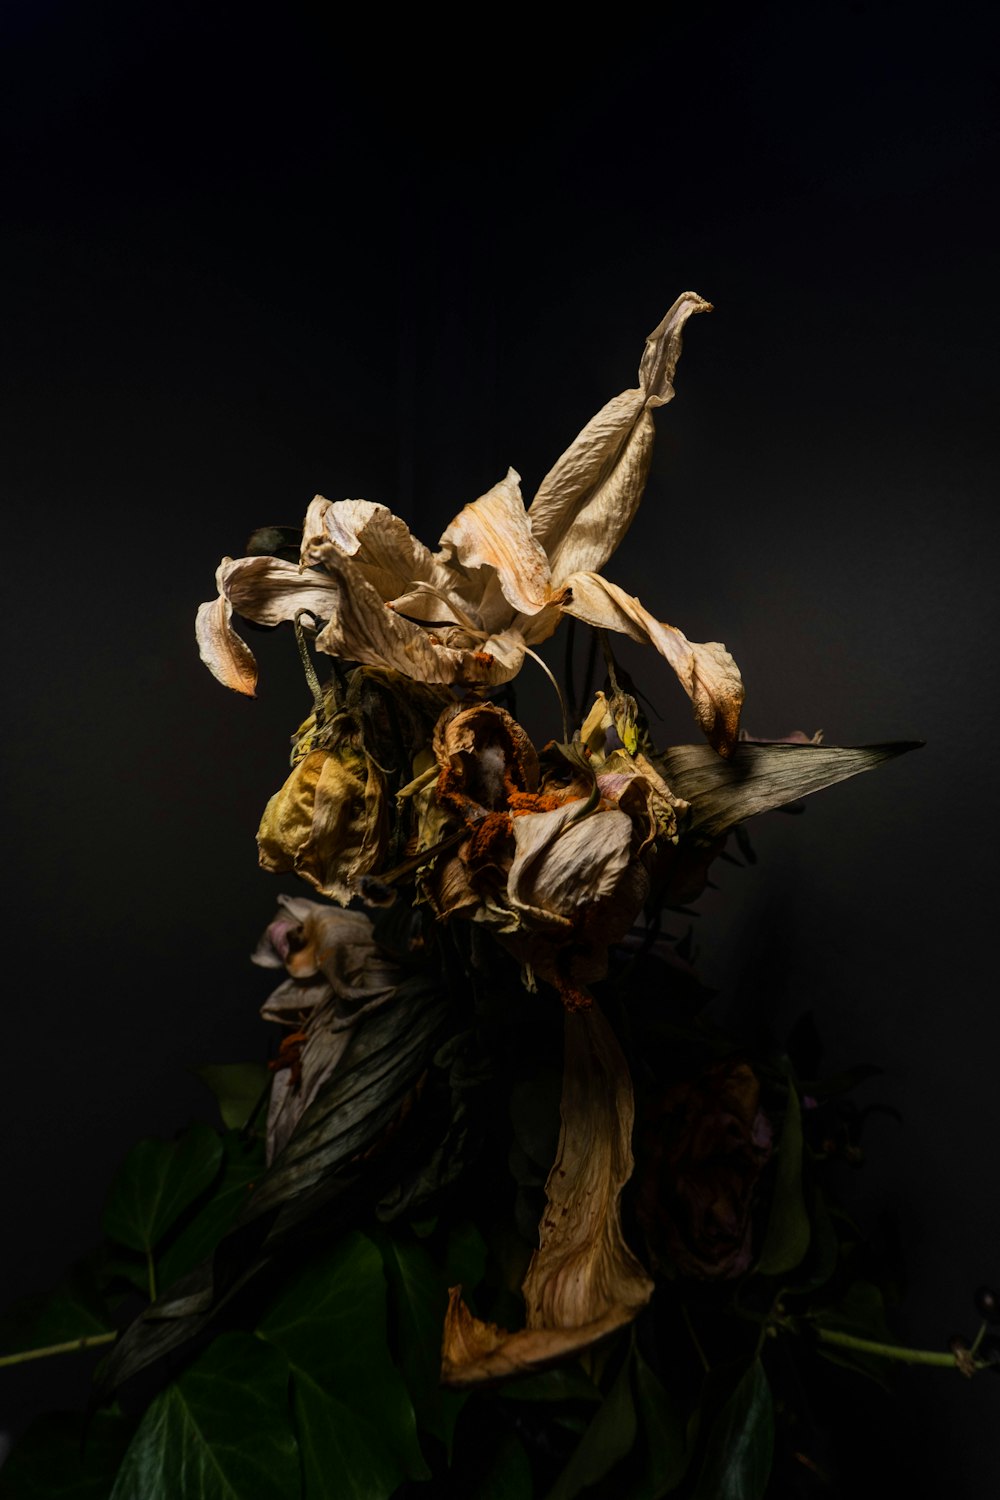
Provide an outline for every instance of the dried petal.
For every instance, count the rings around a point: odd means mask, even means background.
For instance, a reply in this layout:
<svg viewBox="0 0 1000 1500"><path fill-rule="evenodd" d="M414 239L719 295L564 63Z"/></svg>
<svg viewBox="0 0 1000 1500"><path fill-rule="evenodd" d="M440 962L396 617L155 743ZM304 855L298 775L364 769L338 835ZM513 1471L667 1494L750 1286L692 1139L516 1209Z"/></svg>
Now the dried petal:
<svg viewBox="0 0 1000 1500"><path fill-rule="evenodd" d="M651 1297L654 1285L626 1244L621 1228L620 1195L632 1172L633 1092L627 1066L611 1027L596 1006L565 1016L565 1067L561 1105L562 1125L556 1158L546 1183L547 1205L540 1227L540 1244L531 1261L523 1286L526 1308L526 1329L512 1334L475 1318L461 1302L460 1287L453 1288L445 1323L442 1352L442 1383L451 1386L469 1386L521 1374L583 1351L615 1329L631 1321Z"/></svg>
<svg viewBox="0 0 1000 1500"><path fill-rule="evenodd" d="M522 499L518 474L510 468L506 477L480 498L463 508L441 536L441 546L445 557L453 553L465 568L488 567L495 570L502 596L514 610L533 616L552 599L551 573L545 551L534 535Z"/></svg>
<svg viewBox="0 0 1000 1500"><path fill-rule="evenodd" d="M570 573L598 571L617 548L635 515L648 474L654 434L652 409L668 402L674 395L672 380L681 351L683 326L691 314L711 310L711 305L692 291L682 294L647 339L639 371L639 387L619 394L596 414L544 478L528 512L534 534L546 549L555 583L567 583Z"/></svg>
<svg viewBox="0 0 1000 1500"><path fill-rule="evenodd" d="M308 609L319 618L326 618L335 596L329 579L314 571L303 571L296 565L271 556L255 556L238 559L224 558L215 574L220 597L199 607L196 619L196 635L202 660L223 685L254 697L258 673L252 651L230 626L233 611L264 626L294 620L299 609Z"/></svg>
<svg viewBox="0 0 1000 1500"><path fill-rule="evenodd" d="M729 756L736 741L744 691L738 667L724 645L718 642L692 643L677 628L656 620L635 598L593 572L577 573L565 581L572 590L572 600L563 606L565 611L589 624L628 635L632 640L652 644L671 665L693 704L695 717L712 746L723 756Z"/></svg>

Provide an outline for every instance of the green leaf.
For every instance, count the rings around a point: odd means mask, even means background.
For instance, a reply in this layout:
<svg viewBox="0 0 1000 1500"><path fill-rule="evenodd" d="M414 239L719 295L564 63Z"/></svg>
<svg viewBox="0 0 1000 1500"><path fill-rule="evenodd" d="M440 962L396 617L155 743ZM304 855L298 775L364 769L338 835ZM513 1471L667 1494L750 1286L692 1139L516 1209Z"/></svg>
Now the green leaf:
<svg viewBox="0 0 1000 1500"><path fill-rule="evenodd" d="M693 1500L762 1500L771 1470L774 1438L773 1400L760 1359L755 1359L720 1412L710 1432L708 1448Z"/></svg>
<svg viewBox="0 0 1000 1500"><path fill-rule="evenodd" d="M210 1254L236 1219L248 1200L250 1188L264 1170L264 1142L258 1139L247 1141L235 1129L222 1138L222 1168L210 1197L192 1220L166 1242L158 1261L160 1284L166 1290L181 1276L188 1273Z"/></svg>
<svg viewBox="0 0 1000 1500"><path fill-rule="evenodd" d="M508 1434L501 1441L484 1479L473 1492L472 1500L532 1500L534 1492L531 1465L523 1445L514 1434Z"/></svg>
<svg viewBox="0 0 1000 1500"><path fill-rule="evenodd" d="M446 1256L445 1277L448 1287L460 1284L467 1295L475 1289L482 1280L486 1270L487 1248L482 1235L476 1225L470 1221L464 1221L452 1227L449 1236Z"/></svg>
<svg viewBox="0 0 1000 1500"><path fill-rule="evenodd" d="M450 1454L457 1417L467 1398L466 1394L443 1390L440 1385L440 1352L443 1326L448 1297L447 1278L421 1245L404 1241L386 1233L379 1240L392 1299L398 1337L400 1366L421 1428L439 1439Z"/></svg>
<svg viewBox="0 0 1000 1500"><path fill-rule="evenodd" d="M851 1284L837 1304L810 1312L809 1321L818 1327L845 1332L880 1343L895 1344L899 1341L887 1323L884 1297L880 1288L871 1282L859 1280ZM863 1351L818 1342L817 1351L826 1359L869 1376L884 1388L888 1388L891 1365L885 1360Z"/></svg>
<svg viewBox="0 0 1000 1500"><path fill-rule="evenodd" d="M413 1407L402 1380L391 1359L387 1344L386 1286L381 1257L373 1243L359 1232L347 1234L332 1252L297 1272L291 1285L274 1301L257 1328L258 1335L280 1350L292 1368L298 1419L313 1430L319 1422L323 1401L332 1400L355 1416L353 1451L369 1450L368 1471L389 1477L388 1496L405 1474L418 1479L430 1477L418 1444ZM327 1462L336 1464L345 1421L332 1409L328 1418L334 1425ZM341 1484L353 1483L350 1469L341 1470Z"/></svg>
<svg viewBox="0 0 1000 1500"><path fill-rule="evenodd" d="M0 1474L0 1500L107 1500L134 1424L116 1411L96 1411L89 1418L77 1413L62 1413L46 1416L33 1423L16 1443Z"/></svg>
<svg viewBox="0 0 1000 1500"><path fill-rule="evenodd" d="M566 1466L548 1495L548 1500L573 1500L586 1486L595 1484L611 1471L617 1463L629 1453L635 1440L637 1427L636 1414L630 1380L632 1357L631 1351L625 1358L614 1382Z"/></svg>
<svg viewBox="0 0 1000 1500"><path fill-rule="evenodd" d="M799 744L759 744L739 742L730 759L723 759L708 744L672 746L654 759L674 793L690 803L684 836L693 836L700 842L712 843L737 824L754 815L781 806L876 767L901 754L920 747L922 742L899 742L858 747Z"/></svg>
<svg viewBox="0 0 1000 1500"><path fill-rule="evenodd" d="M535 1402L556 1402L569 1400L602 1401L601 1392L586 1375L578 1363L574 1362L516 1380L506 1382L499 1387L498 1394L503 1398Z"/></svg>
<svg viewBox="0 0 1000 1500"><path fill-rule="evenodd" d="M6 1312L0 1325L0 1353L14 1353L83 1338L112 1331L114 1323L89 1259L73 1268L62 1282L50 1293L23 1299L15 1304Z"/></svg>
<svg viewBox="0 0 1000 1500"><path fill-rule="evenodd" d="M634 1357L634 1388L645 1459L643 1475L634 1500L658 1500L676 1487L685 1476L689 1460L686 1439L686 1429L682 1414L657 1377L636 1350Z"/></svg>
<svg viewBox="0 0 1000 1500"><path fill-rule="evenodd" d="M223 1122L228 1130L241 1130L270 1086L271 1074L265 1064L249 1063L205 1065L193 1069L215 1096Z"/></svg>
<svg viewBox="0 0 1000 1500"><path fill-rule="evenodd" d="M778 1150L777 1169L771 1209L764 1244L756 1270L765 1275L781 1275L792 1270L801 1263L809 1247L811 1231L803 1195L802 1172L803 1143L799 1097L793 1081L789 1077L787 1109Z"/></svg>
<svg viewBox="0 0 1000 1500"><path fill-rule="evenodd" d="M130 1445L109 1500L252 1500L291 1500L300 1494L299 1458L287 1411L288 1371L282 1355L246 1333L227 1333L215 1341L181 1376L152 1401Z"/></svg>
<svg viewBox="0 0 1000 1500"><path fill-rule="evenodd" d="M403 1475L397 1459L375 1426L362 1417L346 1403L332 1396L308 1375L293 1365L293 1415L302 1459L304 1483L304 1500L387 1500L398 1488Z"/></svg>
<svg viewBox="0 0 1000 1500"><path fill-rule="evenodd" d="M173 1142L147 1138L139 1142L129 1154L114 1180L103 1217L103 1228L108 1237L133 1250L151 1252L188 1206L213 1182L222 1160L223 1148L218 1134L207 1125L195 1125Z"/></svg>

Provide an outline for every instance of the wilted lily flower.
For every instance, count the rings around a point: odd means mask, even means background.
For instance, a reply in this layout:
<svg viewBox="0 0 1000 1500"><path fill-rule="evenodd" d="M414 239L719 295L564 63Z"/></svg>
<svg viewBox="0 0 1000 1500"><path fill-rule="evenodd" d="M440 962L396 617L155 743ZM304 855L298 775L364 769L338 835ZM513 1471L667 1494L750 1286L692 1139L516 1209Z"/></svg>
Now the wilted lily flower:
<svg viewBox="0 0 1000 1500"><path fill-rule="evenodd" d="M621 392L595 415L546 476L526 509L515 470L455 516L432 554L387 507L366 501L313 499L305 519L300 566L267 555L223 560L217 574L219 597L198 611L197 632L202 659L225 685L253 695L257 676L253 654L231 626L233 611L264 625L294 620L303 608L324 623L316 638L317 648L336 657L388 668L427 683L486 689L514 678L527 652L554 633L563 614L655 646L671 665L691 700L699 724L714 747L727 755L735 742L743 693L739 670L723 645L690 643L680 630L657 620L634 598L599 575L635 517L648 473L654 433L653 411L674 397L673 380L686 319L711 305L690 291L681 296L646 341L637 387Z"/></svg>

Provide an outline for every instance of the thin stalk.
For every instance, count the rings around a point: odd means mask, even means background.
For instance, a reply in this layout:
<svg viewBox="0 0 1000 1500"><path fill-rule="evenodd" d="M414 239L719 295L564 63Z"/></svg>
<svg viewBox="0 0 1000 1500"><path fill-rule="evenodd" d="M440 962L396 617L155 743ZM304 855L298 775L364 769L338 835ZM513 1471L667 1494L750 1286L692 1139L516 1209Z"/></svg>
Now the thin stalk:
<svg viewBox="0 0 1000 1500"><path fill-rule="evenodd" d="M578 707L575 686L574 659L575 635L576 620L570 616L566 633L566 639L564 663L564 676L566 687L566 698L570 714L575 723L578 717Z"/></svg>
<svg viewBox="0 0 1000 1500"><path fill-rule="evenodd" d="M7 1367L50 1356L100 1346L113 1342L119 1335L113 1331L100 1334L86 1336L52 1345L0 1356L0 1367Z"/></svg>
<svg viewBox="0 0 1000 1500"><path fill-rule="evenodd" d="M956 1359L954 1353L914 1349L903 1346L871 1340L836 1330L820 1328L816 1330L820 1341L874 1356L908 1364L930 1366L942 1368L956 1368Z"/></svg>
<svg viewBox="0 0 1000 1500"><path fill-rule="evenodd" d="M324 716L324 705L322 691L315 668L309 655L303 624L303 617L307 616L313 621L314 627L318 625L317 617L309 610L303 609L296 613L294 624L295 637L304 673L313 698L317 729L322 727Z"/></svg>
<svg viewBox="0 0 1000 1500"><path fill-rule="evenodd" d="M568 744L570 740L569 721L566 705L562 692L556 679L546 663L530 647L525 647L525 654L529 656L540 666L554 688L559 702L562 720L563 742Z"/></svg>
<svg viewBox="0 0 1000 1500"><path fill-rule="evenodd" d="M151 1250L147 1249L146 1253L147 1273L150 1302L155 1302L157 1299L157 1282L155 1264Z"/></svg>

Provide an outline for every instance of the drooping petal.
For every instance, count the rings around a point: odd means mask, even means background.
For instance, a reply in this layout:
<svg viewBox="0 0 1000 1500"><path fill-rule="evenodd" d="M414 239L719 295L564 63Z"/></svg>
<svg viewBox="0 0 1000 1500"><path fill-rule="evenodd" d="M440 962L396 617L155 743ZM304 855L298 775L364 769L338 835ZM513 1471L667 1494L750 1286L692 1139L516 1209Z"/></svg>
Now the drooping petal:
<svg viewBox="0 0 1000 1500"><path fill-rule="evenodd" d="M691 314L711 310L711 304L692 292L686 292L675 302L657 328L648 336L639 371L639 386L612 399L589 422L543 480L528 512L534 534L547 551L554 583L563 584L572 572L599 571L620 543L639 506L649 467L654 435L653 410L674 397L673 377L681 351L683 326Z"/></svg>
<svg viewBox="0 0 1000 1500"><path fill-rule="evenodd" d="M518 474L510 468L507 475L480 498L464 507L442 535L440 543L444 559L455 555L465 569L488 567L495 571L500 593L514 611L533 616L552 599L551 573L545 551L533 534L521 494Z"/></svg>
<svg viewBox="0 0 1000 1500"><path fill-rule="evenodd" d="M561 1105L562 1124L556 1158L546 1184L547 1203L540 1227L540 1244L531 1261L523 1286L526 1309L526 1329L512 1334L475 1318L461 1301L461 1287L453 1288L445 1323L442 1352L442 1383L453 1387L471 1386L528 1372L580 1352L634 1318L651 1297L654 1285L623 1239L619 1199L633 1169L631 1142L634 1111L633 1091L627 1065L611 1027L596 1006L565 1015L565 1064Z"/></svg>
<svg viewBox="0 0 1000 1500"><path fill-rule="evenodd" d="M426 630L387 606L373 586L338 559L328 558L325 564L333 587L336 601L327 625L315 640L317 648L333 656L392 669L412 679L434 684L497 685L514 678L523 660L524 644L513 632L470 643L458 628L453 629L461 644L447 644L447 631Z"/></svg>
<svg viewBox="0 0 1000 1500"><path fill-rule="evenodd" d="M306 608L321 619L328 615L333 596L328 581L322 575L271 556L257 556L238 559L223 558L216 575L219 597L198 607L195 630L201 657L215 677L227 687L249 696L255 696L258 669L252 651L231 626L233 611L260 624L273 625L294 619L300 609Z"/></svg>
<svg viewBox="0 0 1000 1500"><path fill-rule="evenodd" d="M516 816L513 821L515 856L508 875L507 896L513 908L558 925L569 922L584 907L610 896L614 892L631 858L632 824L627 814L613 808L580 816L584 804L578 800L550 810Z"/></svg>
<svg viewBox="0 0 1000 1500"><path fill-rule="evenodd" d="M615 585L593 573L576 573L566 580L573 596L563 610L593 626L622 633L639 642L652 644L671 665L693 704L696 720L715 750L724 756L730 756L736 741L744 691L738 667L724 645L717 642L691 643L679 629L656 619L637 600Z"/></svg>

